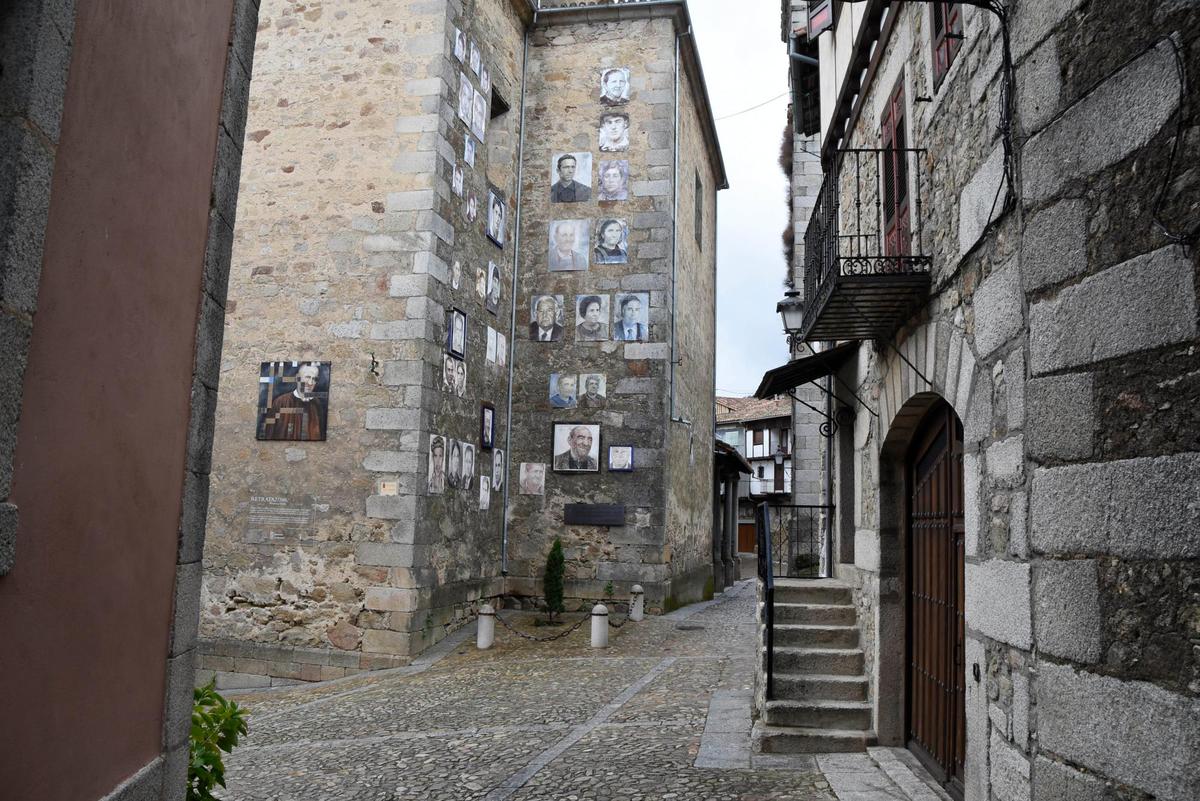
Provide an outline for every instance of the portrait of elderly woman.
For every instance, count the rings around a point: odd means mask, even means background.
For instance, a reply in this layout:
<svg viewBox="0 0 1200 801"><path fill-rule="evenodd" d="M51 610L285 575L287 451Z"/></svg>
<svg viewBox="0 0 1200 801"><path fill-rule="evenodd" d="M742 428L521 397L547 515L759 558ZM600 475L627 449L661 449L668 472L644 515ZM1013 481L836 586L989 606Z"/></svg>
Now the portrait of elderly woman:
<svg viewBox="0 0 1200 801"><path fill-rule="evenodd" d="M624 220L616 219L603 219L597 226L596 244L593 250L593 257L597 264L626 264L628 259L628 229Z"/></svg>
<svg viewBox="0 0 1200 801"><path fill-rule="evenodd" d="M263 362L260 368L257 435L258 440L311 441L325 441L330 362Z"/></svg>
<svg viewBox="0 0 1200 801"><path fill-rule="evenodd" d="M610 68L602 71L600 82L600 101L608 106L622 105L628 102L630 97L630 68Z"/></svg>
<svg viewBox="0 0 1200 801"><path fill-rule="evenodd" d="M628 199L629 170L629 162L625 160L616 160L612 161L600 161L599 175L600 183L598 195L598 201L622 201Z"/></svg>
<svg viewBox="0 0 1200 801"><path fill-rule="evenodd" d="M577 297L576 341L604 341L608 339L609 295L585 295Z"/></svg>

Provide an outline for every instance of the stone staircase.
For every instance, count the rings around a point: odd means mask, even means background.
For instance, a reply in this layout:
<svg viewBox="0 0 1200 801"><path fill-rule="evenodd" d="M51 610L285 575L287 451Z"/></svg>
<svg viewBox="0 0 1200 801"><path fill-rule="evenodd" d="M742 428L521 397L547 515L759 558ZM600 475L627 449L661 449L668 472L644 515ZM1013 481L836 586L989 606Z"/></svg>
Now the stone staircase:
<svg viewBox="0 0 1200 801"><path fill-rule="evenodd" d="M763 753L820 753L861 752L875 744L860 635L851 590L846 584L833 580L776 579L774 629L774 692L754 730L755 749ZM765 682L765 652L761 668Z"/></svg>

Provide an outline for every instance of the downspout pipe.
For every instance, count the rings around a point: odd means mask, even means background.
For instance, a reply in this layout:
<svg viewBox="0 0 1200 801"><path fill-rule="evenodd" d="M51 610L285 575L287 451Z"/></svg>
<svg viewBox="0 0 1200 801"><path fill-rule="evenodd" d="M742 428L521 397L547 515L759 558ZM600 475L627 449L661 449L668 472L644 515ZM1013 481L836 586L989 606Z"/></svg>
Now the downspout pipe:
<svg viewBox="0 0 1200 801"><path fill-rule="evenodd" d="M673 141L673 163L672 172L673 194L671 246L672 250L671 273L671 337L670 360L670 420L691 426L691 422L679 416L676 409L676 370L678 362L677 345L677 303L679 206L680 196L679 173L680 151L680 72L681 42L684 36L692 36L692 29L689 23L688 30L679 32L675 37L674 90L675 119Z"/></svg>

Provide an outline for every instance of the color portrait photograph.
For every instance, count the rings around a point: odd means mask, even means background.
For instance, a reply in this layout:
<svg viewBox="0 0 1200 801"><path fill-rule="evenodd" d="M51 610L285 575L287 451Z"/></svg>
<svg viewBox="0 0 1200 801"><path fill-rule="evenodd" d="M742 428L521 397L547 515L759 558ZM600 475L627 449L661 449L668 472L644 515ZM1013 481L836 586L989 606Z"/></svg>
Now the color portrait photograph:
<svg viewBox="0 0 1200 801"><path fill-rule="evenodd" d="M544 495L546 468L546 463L521 463L519 473L519 493L525 495Z"/></svg>
<svg viewBox="0 0 1200 801"><path fill-rule="evenodd" d="M587 270L589 266L588 250L590 243L590 220L558 220L552 222L549 227L548 258L548 271L580 271Z"/></svg>
<svg viewBox="0 0 1200 801"><path fill-rule="evenodd" d="M507 207L504 199L500 193L494 189L489 189L488 195L487 220L487 236L492 242L501 247L505 245L505 237L507 214Z"/></svg>
<svg viewBox="0 0 1200 801"><path fill-rule="evenodd" d="M558 341L562 339L564 331L564 320L563 313L564 299L562 295L535 295L531 297L530 306L529 338L534 341Z"/></svg>
<svg viewBox="0 0 1200 801"><path fill-rule="evenodd" d="M630 68L618 67L602 70L600 77L600 99L603 104L611 106L627 104L630 98Z"/></svg>
<svg viewBox="0 0 1200 801"><path fill-rule="evenodd" d="M599 170L599 186L598 201L623 201L628 199L630 169L628 160L617 160L607 161L601 160Z"/></svg>
<svg viewBox="0 0 1200 801"><path fill-rule="evenodd" d="M628 260L628 228L625 220L613 218L602 219L597 223L595 242L592 253L593 259L597 264L625 264Z"/></svg>
<svg viewBox="0 0 1200 801"><path fill-rule="evenodd" d="M610 446L608 454L608 470L611 472L631 472L634 468L634 450L632 446Z"/></svg>
<svg viewBox="0 0 1200 801"><path fill-rule="evenodd" d="M606 403L606 375L601 373L585 373L580 375L580 392L578 396L578 407L583 408L603 408Z"/></svg>
<svg viewBox="0 0 1200 801"><path fill-rule="evenodd" d="M555 373L550 375L549 394L549 403L554 408L575 408L577 404L578 380L577 374Z"/></svg>
<svg viewBox="0 0 1200 801"><path fill-rule="evenodd" d="M552 184L551 189L551 201L556 203L569 202L583 202L591 199L592 176L592 154L587 152L554 154L551 161Z"/></svg>
<svg viewBox="0 0 1200 801"><path fill-rule="evenodd" d="M325 441L331 362L261 362L260 371L257 418L256 439L271 441Z"/></svg>
<svg viewBox="0 0 1200 801"><path fill-rule="evenodd" d="M584 295L576 296L576 308L575 335L576 341L585 342L607 341L609 337L609 310L610 296L606 295Z"/></svg>
<svg viewBox="0 0 1200 801"><path fill-rule="evenodd" d="M442 494L446 487L446 439L438 434L431 434L429 444L429 460L427 486L429 494Z"/></svg>
<svg viewBox="0 0 1200 801"><path fill-rule="evenodd" d="M623 152L628 150L629 145L630 122L628 113L621 111L612 111L601 114L599 128L599 151L604 152Z"/></svg>
<svg viewBox="0 0 1200 801"><path fill-rule="evenodd" d="M485 306L490 313L494 314L498 314L499 306L502 292L502 288L500 270L497 264L493 262L489 262L488 273L487 292L485 302Z"/></svg>
<svg viewBox="0 0 1200 801"><path fill-rule="evenodd" d="M553 439L553 471L558 472L599 472L600 436L600 425L581 423L556 423L552 425Z"/></svg>
<svg viewBox="0 0 1200 801"><path fill-rule="evenodd" d="M648 340L649 293L628 293L616 296L616 305L613 310L612 338L616 341L633 341L644 342Z"/></svg>

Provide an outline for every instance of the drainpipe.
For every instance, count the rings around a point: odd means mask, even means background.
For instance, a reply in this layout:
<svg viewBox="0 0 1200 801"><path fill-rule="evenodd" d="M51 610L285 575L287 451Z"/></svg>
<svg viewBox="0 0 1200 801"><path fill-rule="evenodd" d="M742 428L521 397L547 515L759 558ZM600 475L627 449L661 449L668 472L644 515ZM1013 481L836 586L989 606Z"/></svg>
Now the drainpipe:
<svg viewBox="0 0 1200 801"><path fill-rule="evenodd" d="M671 245L672 249L671 274L671 336L670 359L670 420L676 422L690 426L691 422L677 415L676 408L677 326L677 295L679 204L680 193L679 180L680 144L680 67L681 41L683 37L693 35L690 23L688 29L677 34L675 41L674 80L674 95L675 115L673 141L673 161L672 174L673 192Z"/></svg>
<svg viewBox="0 0 1200 801"><path fill-rule="evenodd" d="M508 551L509 523L508 514L510 490L510 469L513 410L513 380L515 365L517 292L521 230L523 175L523 155L525 135L526 90L530 31L537 21L538 13L535 9L533 23L524 31L520 102L520 133L518 142L515 211L513 230L513 271L510 296L511 310L510 323L507 398L505 441L505 479L503 485L502 522L501 576L506 576L508 572Z"/></svg>

